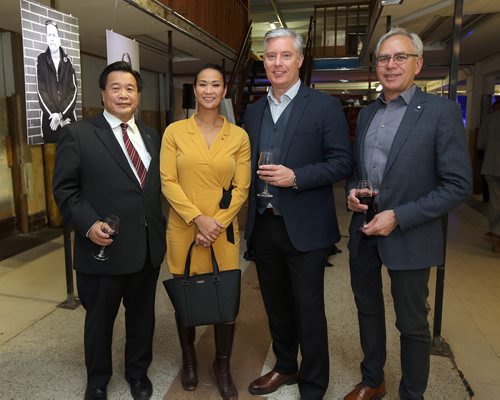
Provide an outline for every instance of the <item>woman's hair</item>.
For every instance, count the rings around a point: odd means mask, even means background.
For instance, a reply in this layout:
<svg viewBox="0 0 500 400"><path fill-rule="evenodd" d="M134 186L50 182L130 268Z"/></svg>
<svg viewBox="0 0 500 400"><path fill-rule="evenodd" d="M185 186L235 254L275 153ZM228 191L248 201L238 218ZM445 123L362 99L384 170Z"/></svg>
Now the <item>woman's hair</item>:
<svg viewBox="0 0 500 400"><path fill-rule="evenodd" d="M224 71L220 65L211 63L207 63L202 66L196 73L194 79L194 86L196 86L199 74L203 71L207 69L212 69L217 71L221 74L224 88L226 85L226 79Z"/></svg>

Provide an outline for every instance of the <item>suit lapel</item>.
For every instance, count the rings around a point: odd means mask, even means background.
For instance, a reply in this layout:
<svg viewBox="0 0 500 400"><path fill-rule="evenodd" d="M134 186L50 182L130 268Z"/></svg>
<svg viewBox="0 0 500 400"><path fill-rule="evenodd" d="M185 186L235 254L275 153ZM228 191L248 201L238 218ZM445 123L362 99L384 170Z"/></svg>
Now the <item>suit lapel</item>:
<svg viewBox="0 0 500 400"><path fill-rule="evenodd" d="M187 121L187 129L191 139L193 143L199 150L199 154L202 155L206 162L209 164L211 163L211 158L207 144L204 138L197 125L193 114Z"/></svg>
<svg viewBox="0 0 500 400"><path fill-rule="evenodd" d="M211 160L216 159L217 155L226 145L231 133L231 129L229 123L225 117L221 117L223 118L223 124L221 128L211 146L209 150L209 153L211 157Z"/></svg>
<svg viewBox="0 0 500 400"><path fill-rule="evenodd" d="M253 110L253 119L251 119L251 126L249 126L247 131L250 135L251 149L251 158L252 166L255 166L256 169L259 155L258 153L259 145L259 140L262 118L265 108L268 104L267 95L253 105L252 112Z"/></svg>
<svg viewBox="0 0 500 400"><path fill-rule="evenodd" d="M279 163L283 164L285 159L293 137L298 126L301 118L306 106L309 94L308 91L310 90L303 84L301 84L300 88L292 104L292 109L287 123L283 140L281 147L281 153Z"/></svg>
<svg viewBox="0 0 500 400"><path fill-rule="evenodd" d="M132 170L125 155L112 130L108 123L102 114L94 120L95 124L95 132L116 162L129 178L131 178L133 182L140 186L139 183Z"/></svg>
<svg viewBox="0 0 500 400"><path fill-rule="evenodd" d="M389 152L384 172L384 175L388 171L410 134L414 131L416 124L422 113L425 107L425 97L421 91L417 89L404 115L394 139L393 143Z"/></svg>

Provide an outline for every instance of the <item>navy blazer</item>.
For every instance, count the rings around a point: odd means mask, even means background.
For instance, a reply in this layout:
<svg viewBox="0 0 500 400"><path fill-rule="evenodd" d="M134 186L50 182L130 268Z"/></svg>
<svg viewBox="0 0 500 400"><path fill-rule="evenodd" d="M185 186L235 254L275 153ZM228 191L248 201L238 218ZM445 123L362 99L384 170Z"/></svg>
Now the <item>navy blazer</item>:
<svg viewBox="0 0 500 400"><path fill-rule="evenodd" d="M341 240L337 222L332 184L349 176L352 172L353 163L351 148L348 137L348 126L340 102L335 98L309 88L302 84L294 100L282 145L279 163L293 170L296 176L298 189L289 188L279 188L280 207L290 240L296 249L304 252L328 247ZM265 95L255 103L249 106L245 115L245 129L249 135L252 148L252 175L249 199L248 218L245 236L250 240L254 228L256 213L256 184L258 164L259 135L263 113L269 102Z"/></svg>
<svg viewBox="0 0 500 400"><path fill-rule="evenodd" d="M74 258L74 266L77 271L94 274L127 274L139 271L144 267L148 253L153 267L158 268L163 260L165 252L165 220L162 214L159 168L160 137L155 131L139 123L137 124L148 152L152 156L143 190L134 174L123 151L105 118L102 114L96 117L67 125L63 128L57 150L53 181L53 193L62 214L64 222L74 227L75 231ZM109 260L102 262L95 260L91 254L99 248L85 236L92 224L110 214L118 215L120 219L119 234L115 237L113 242L106 250Z"/></svg>
<svg viewBox="0 0 500 400"><path fill-rule="evenodd" d="M392 269L417 269L439 265L444 262L444 250L442 217L463 202L472 192L472 174L460 108L458 104L447 99L425 93L417 89L405 113L395 137L389 153L377 199L379 211L393 209L397 217L398 225L388 237L377 237L379 253L383 264ZM363 149L364 140L371 121L380 105L378 100L362 110L359 115L354 148L356 164L355 172L348 182L348 189L355 188L359 176L364 176ZM359 230L364 216L356 212L351 219L349 249L354 257L357 255L359 240L362 234Z"/></svg>

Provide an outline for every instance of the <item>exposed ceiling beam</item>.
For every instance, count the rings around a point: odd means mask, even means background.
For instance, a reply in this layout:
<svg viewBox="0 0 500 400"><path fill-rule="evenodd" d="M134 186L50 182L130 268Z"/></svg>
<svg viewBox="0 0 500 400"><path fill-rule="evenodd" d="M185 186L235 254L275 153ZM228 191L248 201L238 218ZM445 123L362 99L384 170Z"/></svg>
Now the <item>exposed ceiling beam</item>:
<svg viewBox="0 0 500 400"><path fill-rule="evenodd" d="M419 10L403 17L393 20L393 26L401 26L409 22L422 17L426 16L431 15L444 8L446 8L454 4L454 1L450 0L444 0L440 2L428 7Z"/></svg>
<svg viewBox="0 0 500 400"><path fill-rule="evenodd" d="M282 27L287 28L287 26L286 22L283 17L278 5L277 0L271 0L272 5L276 14L277 18L280 23Z"/></svg>

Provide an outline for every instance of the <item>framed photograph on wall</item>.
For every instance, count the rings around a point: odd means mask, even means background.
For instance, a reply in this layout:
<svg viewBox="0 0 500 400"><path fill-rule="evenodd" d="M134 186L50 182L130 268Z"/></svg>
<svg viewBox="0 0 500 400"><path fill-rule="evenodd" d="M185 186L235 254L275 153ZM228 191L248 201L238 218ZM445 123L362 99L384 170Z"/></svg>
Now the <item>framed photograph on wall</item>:
<svg viewBox="0 0 500 400"><path fill-rule="evenodd" d="M81 83L81 70L78 19L70 15L65 14L43 5L29 0L20 0L21 10L24 62L27 130L27 143L32 145L48 143L57 143L62 127L82 118Z"/></svg>

